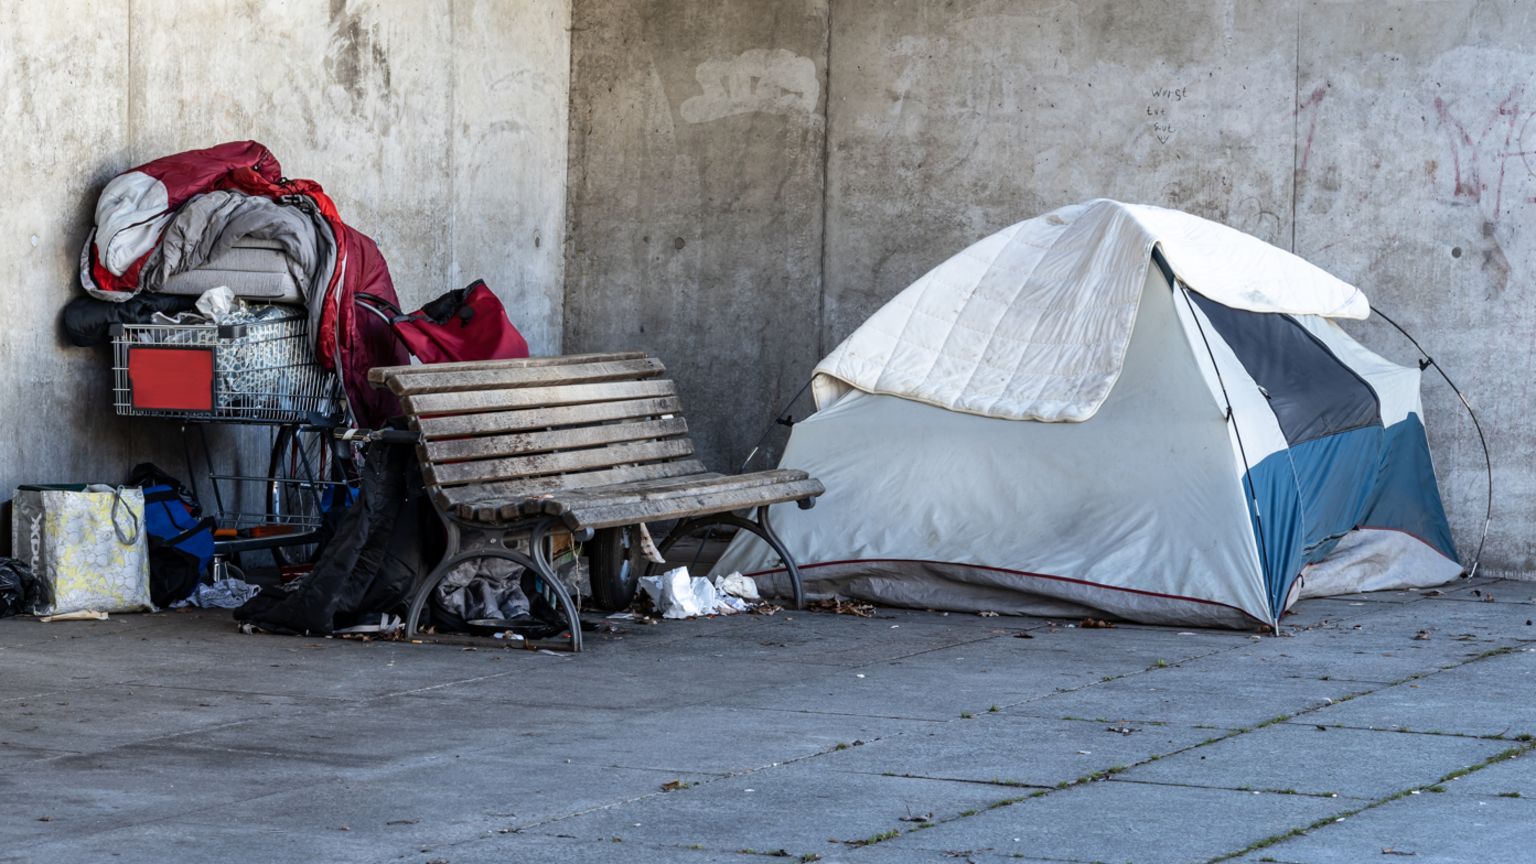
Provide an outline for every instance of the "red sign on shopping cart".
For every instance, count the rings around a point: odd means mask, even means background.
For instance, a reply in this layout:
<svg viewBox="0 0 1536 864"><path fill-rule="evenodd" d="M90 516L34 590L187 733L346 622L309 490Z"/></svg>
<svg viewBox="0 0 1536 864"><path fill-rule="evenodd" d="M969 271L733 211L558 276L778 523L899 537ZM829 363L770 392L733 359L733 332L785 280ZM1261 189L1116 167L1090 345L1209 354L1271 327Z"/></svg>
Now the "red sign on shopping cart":
<svg viewBox="0 0 1536 864"><path fill-rule="evenodd" d="M214 407L214 350L210 347L159 347L133 346L128 349L128 370L131 403L134 409L212 412Z"/></svg>

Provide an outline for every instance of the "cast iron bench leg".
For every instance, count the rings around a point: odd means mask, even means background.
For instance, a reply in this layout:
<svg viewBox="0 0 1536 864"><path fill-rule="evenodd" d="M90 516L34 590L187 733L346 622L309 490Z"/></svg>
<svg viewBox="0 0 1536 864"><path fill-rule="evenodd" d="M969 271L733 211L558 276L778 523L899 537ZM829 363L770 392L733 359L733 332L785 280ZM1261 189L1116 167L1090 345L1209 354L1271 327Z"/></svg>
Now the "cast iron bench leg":
<svg viewBox="0 0 1536 864"><path fill-rule="evenodd" d="M509 561L535 574L535 586L550 604L556 608L566 620L571 634L570 646L573 653L582 650L581 623L574 601L551 567L544 559L540 545L548 525L541 524L535 527L530 544L535 553L531 555L496 544L486 543L467 549L459 549L459 532L455 531L450 538L450 550L444 559L413 592L406 619L406 637L416 638L420 616L433 591L449 573L461 563L482 558L498 558Z"/></svg>

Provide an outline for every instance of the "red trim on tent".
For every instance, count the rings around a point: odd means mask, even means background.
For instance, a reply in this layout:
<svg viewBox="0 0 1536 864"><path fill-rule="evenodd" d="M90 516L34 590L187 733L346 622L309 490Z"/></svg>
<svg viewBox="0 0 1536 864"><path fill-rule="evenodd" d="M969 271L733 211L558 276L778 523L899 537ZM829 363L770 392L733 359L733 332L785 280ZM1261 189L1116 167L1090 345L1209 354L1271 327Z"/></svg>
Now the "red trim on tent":
<svg viewBox="0 0 1536 864"><path fill-rule="evenodd" d="M916 559L851 559L823 562L798 566L803 571L820 567L855 564L904 563L965 567L1022 576L1034 577L1082 585L1101 589L1119 591L1165 599L1217 606L1234 610L1265 626L1270 624L1242 609L1222 602L1119 586L1112 586L1080 579L984 565ZM746 574L752 576L786 572L783 567Z"/></svg>

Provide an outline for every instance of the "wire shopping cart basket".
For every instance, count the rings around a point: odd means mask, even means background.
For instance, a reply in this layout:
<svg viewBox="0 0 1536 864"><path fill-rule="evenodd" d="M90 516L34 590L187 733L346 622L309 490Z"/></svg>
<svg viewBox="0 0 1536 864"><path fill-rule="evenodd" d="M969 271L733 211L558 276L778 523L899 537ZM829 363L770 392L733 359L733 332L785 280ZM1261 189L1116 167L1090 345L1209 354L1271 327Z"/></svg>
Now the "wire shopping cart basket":
<svg viewBox="0 0 1536 864"><path fill-rule="evenodd" d="M216 551L223 554L269 549L280 567L309 560L325 521L344 512L352 499L355 474L348 458L350 447L334 442L330 429L344 423L345 403L338 376L324 370L316 360L308 333L307 313L302 308L258 307L253 319L231 324L122 324L113 326L113 401L118 415L180 420L188 473L193 475L193 442L200 444L216 521ZM272 427L267 473L217 471L206 429L211 424L236 424Z"/></svg>
<svg viewBox="0 0 1536 864"><path fill-rule="evenodd" d="M274 317L237 324L125 324L113 326L114 405L119 415L273 425L307 422L311 417L336 415L341 403L339 378L323 370L315 358L307 332L307 317L303 310L272 307Z"/></svg>

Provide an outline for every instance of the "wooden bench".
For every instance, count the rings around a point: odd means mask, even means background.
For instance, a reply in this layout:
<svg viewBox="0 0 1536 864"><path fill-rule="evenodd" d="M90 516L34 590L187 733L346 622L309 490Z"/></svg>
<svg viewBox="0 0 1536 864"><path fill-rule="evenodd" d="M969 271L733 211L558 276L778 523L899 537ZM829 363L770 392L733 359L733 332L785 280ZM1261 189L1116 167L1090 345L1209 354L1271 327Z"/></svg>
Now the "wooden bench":
<svg viewBox="0 0 1536 864"><path fill-rule="evenodd" d="M448 548L443 561L413 592L407 623L408 635L415 635L421 611L437 584L460 563L482 557L506 558L537 573L538 588L570 624L571 650L581 650L581 630L575 602L549 562L545 543L551 531L568 530L584 541L597 529L655 521L681 520L660 547L663 553L678 540L707 525L728 524L761 536L785 563L797 608L804 601L798 568L769 523L769 505L792 501L809 508L825 488L802 471L780 469L733 476L711 472L696 459L676 389L659 360L637 352L377 368L370 371L370 383L394 392L418 437L418 452L426 484L447 529ZM742 510L755 510L755 519L737 515Z"/></svg>

